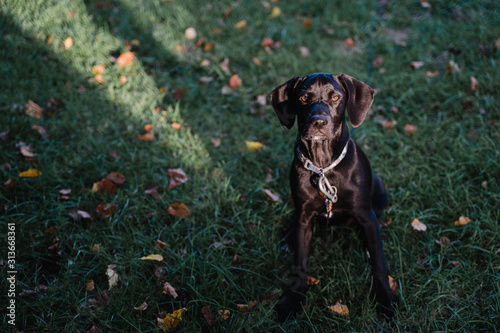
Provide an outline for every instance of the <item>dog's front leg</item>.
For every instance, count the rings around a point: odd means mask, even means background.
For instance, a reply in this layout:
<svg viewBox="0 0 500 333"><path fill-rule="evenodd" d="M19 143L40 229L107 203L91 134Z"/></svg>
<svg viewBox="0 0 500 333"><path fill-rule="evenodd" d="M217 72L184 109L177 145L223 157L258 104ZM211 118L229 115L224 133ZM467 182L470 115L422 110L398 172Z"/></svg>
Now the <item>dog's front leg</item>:
<svg viewBox="0 0 500 333"><path fill-rule="evenodd" d="M312 224L313 218L312 214L301 211L302 212L296 212L295 227L295 245L294 268L294 278L292 287L281 297L277 305L278 314L279 320L285 320L290 314L298 312L301 308L302 303L305 298L304 293L306 288L308 275L307 270L308 260L312 236Z"/></svg>
<svg viewBox="0 0 500 333"><path fill-rule="evenodd" d="M366 242L370 256L372 266L372 270L376 299L381 305L381 312L388 316L390 319L394 314L395 298L390 288L389 283L386 263L383 251L383 244L378 220L374 212L371 210L368 216L362 216L358 217Z"/></svg>

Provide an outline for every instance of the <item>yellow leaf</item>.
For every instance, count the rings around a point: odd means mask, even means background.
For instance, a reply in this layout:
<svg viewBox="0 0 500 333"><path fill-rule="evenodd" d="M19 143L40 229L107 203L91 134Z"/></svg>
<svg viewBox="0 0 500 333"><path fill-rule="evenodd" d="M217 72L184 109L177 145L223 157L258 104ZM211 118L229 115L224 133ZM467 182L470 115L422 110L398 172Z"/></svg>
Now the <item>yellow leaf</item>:
<svg viewBox="0 0 500 333"><path fill-rule="evenodd" d="M219 310L218 312L219 318L223 320L227 320L228 319L230 315L230 311L228 310Z"/></svg>
<svg viewBox="0 0 500 333"><path fill-rule="evenodd" d="M163 319L159 318L158 325L158 327L163 328L164 332L168 332L170 331L178 325L182 320L182 313L187 310L184 308L182 308L175 311L171 314L167 314Z"/></svg>
<svg viewBox="0 0 500 333"><path fill-rule="evenodd" d="M162 255L156 254L150 254L150 255L139 258L141 260L151 260L162 261L163 259Z"/></svg>
<svg viewBox="0 0 500 333"><path fill-rule="evenodd" d="M236 28L241 29L245 28L247 24L247 21L246 20L242 20L236 23Z"/></svg>
<svg viewBox="0 0 500 333"><path fill-rule="evenodd" d="M328 307L331 311L336 313L342 316L349 316L349 310L347 306L342 304L338 301L335 305Z"/></svg>
<svg viewBox="0 0 500 333"><path fill-rule="evenodd" d="M250 152L253 152L262 148L263 146L264 145L260 142L246 141L246 145Z"/></svg>
<svg viewBox="0 0 500 333"><path fill-rule="evenodd" d="M281 11L279 7L273 7L270 15L271 18L275 18L281 15Z"/></svg>
<svg viewBox="0 0 500 333"><path fill-rule="evenodd" d="M38 177L42 175L42 173L36 169L29 169L29 170L22 172L19 173L19 176L25 178L34 178Z"/></svg>
<svg viewBox="0 0 500 333"><path fill-rule="evenodd" d="M397 295L398 293L398 288L397 283L395 279L389 275L388 277L389 281L389 284L390 288L394 295Z"/></svg>
<svg viewBox="0 0 500 333"><path fill-rule="evenodd" d="M415 218L411 223L412 226L415 230L420 231L426 231L427 227L426 225L421 222L417 219Z"/></svg>

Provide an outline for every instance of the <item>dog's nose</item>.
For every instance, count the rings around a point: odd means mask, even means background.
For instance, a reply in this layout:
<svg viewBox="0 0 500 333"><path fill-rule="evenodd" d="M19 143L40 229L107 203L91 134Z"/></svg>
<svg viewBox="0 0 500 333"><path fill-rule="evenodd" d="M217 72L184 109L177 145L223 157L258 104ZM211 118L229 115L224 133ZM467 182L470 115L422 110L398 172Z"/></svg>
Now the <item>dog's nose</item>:
<svg viewBox="0 0 500 333"><path fill-rule="evenodd" d="M326 119L324 117L320 116L317 116L312 119L311 124L315 127L319 128L324 127L327 123Z"/></svg>

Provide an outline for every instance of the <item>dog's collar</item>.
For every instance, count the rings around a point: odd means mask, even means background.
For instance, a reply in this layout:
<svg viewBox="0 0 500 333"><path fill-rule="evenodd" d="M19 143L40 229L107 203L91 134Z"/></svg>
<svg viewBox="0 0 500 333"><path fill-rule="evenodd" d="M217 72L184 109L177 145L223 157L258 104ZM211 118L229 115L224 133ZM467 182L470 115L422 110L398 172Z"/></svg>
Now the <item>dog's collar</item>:
<svg viewBox="0 0 500 333"><path fill-rule="evenodd" d="M320 175L324 174L332 169L340 163L346 155L347 154L348 146L348 142L344 147L340 155L332 164L325 168L320 168L314 165L310 160L306 158L300 149L300 148L297 144L296 153L297 157L302 163L305 168L316 173Z"/></svg>
<svg viewBox="0 0 500 333"><path fill-rule="evenodd" d="M332 209L332 204L337 202L338 199L337 194L337 188L331 185L325 175L325 173L329 171L339 164L347 154L348 142L343 149L340 156L335 160L332 164L325 168L320 168L316 166L308 159L304 156L297 144L296 153L297 157L302 163L305 168L319 175L318 184L318 189L322 195L323 194L326 198L325 202L328 215L330 218Z"/></svg>

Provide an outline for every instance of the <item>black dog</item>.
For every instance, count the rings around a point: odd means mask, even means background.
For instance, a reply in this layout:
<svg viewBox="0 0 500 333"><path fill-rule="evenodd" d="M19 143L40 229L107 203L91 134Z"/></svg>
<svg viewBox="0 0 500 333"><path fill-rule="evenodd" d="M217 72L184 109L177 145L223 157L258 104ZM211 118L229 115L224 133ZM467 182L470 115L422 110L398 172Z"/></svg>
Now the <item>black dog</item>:
<svg viewBox="0 0 500 333"><path fill-rule="evenodd" d="M293 287L281 297L277 306L280 319L284 319L290 314L300 310L307 281L307 266L312 236L312 225L315 218L341 226L358 225L366 243L371 261L376 300L382 305L381 311L389 317L393 316L395 299L389 285L378 218L382 215L387 201L387 195L382 181L371 172L370 165L365 155L352 139L345 118L346 107L352 127L359 127L364 120L372 104L374 97L374 90L364 83L344 74L337 76L323 72L302 77L295 77L271 92L270 99L274 109L284 127L289 130L297 117L299 133L295 145L295 155L290 174L291 191L295 207L294 225L295 239L295 271L297 279Z"/></svg>

